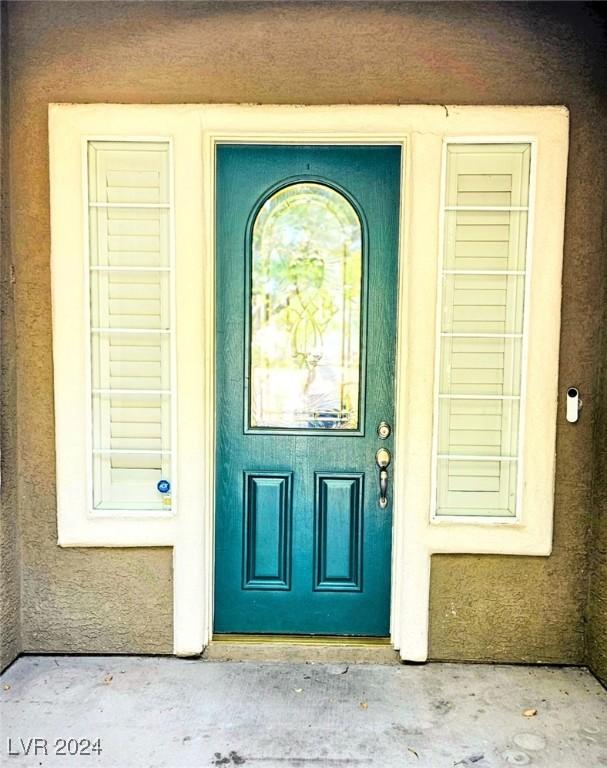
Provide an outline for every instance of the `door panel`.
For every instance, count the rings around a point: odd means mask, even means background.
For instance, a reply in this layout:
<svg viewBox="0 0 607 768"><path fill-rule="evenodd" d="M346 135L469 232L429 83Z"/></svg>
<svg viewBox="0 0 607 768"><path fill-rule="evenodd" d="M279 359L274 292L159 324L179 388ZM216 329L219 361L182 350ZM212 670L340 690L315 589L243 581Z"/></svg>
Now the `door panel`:
<svg viewBox="0 0 607 768"><path fill-rule="evenodd" d="M292 473L258 473L245 471L244 525L243 560L245 579L243 589L290 589L291 521L292 512L291 497L291 487Z"/></svg>
<svg viewBox="0 0 607 768"><path fill-rule="evenodd" d="M378 505L379 485L375 454L379 447L392 448L392 437L380 441L376 431L380 421L393 422L400 148L389 146L318 146L220 145L217 151L217 426L215 632L370 635L385 636L389 631L391 556L391 503L383 510Z"/></svg>
<svg viewBox="0 0 607 768"><path fill-rule="evenodd" d="M330 475L316 472L315 507L315 589L327 591L362 590L362 561L363 483L364 477L363 473Z"/></svg>

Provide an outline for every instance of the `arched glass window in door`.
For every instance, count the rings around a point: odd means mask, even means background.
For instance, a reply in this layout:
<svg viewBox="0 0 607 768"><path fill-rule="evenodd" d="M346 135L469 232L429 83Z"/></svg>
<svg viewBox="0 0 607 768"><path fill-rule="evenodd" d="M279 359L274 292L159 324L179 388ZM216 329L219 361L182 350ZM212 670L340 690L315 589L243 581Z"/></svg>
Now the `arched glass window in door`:
<svg viewBox="0 0 607 768"><path fill-rule="evenodd" d="M320 183L302 182L286 186L269 197L258 212L252 232L250 299L250 397L249 427L304 430L342 430L355 431L360 429L360 378L362 273L362 235L360 219L349 201L337 191Z"/></svg>

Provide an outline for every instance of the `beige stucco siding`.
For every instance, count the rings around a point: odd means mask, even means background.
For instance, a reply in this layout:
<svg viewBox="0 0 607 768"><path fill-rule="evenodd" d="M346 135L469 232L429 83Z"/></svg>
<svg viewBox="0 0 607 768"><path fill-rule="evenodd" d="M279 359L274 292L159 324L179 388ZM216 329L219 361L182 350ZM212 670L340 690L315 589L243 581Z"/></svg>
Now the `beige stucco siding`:
<svg viewBox="0 0 607 768"><path fill-rule="evenodd" d="M0 671L6 667L21 650L20 587L21 572L19 554L16 485L16 373L14 308L10 261L10 243L7 200L8 194L8 94L6 30L6 8L0 6L0 239L0 253L2 257L0 268L0 290L1 320L0 337L3 342L0 360L0 394L2 405L0 417L1 484L0 491Z"/></svg>
<svg viewBox="0 0 607 768"><path fill-rule="evenodd" d="M47 103L52 102L185 102L523 104L566 104L571 112L571 147L566 226L560 386L579 385L584 398L583 418L574 428L558 415L555 550L551 558L440 556L432 559L431 657L580 662L584 655L583 614L587 589L586 542L592 466L591 455L601 297L601 195L604 185L605 126L595 82L600 63L592 59L592 9L554 5L322 3L57 3L13 2L9 4L11 221L15 275L16 336L4 338L7 346L16 341L18 490L23 562L23 644L27 650L170 652L172 648L171 552L167 549L67 550L57 548L50 297Z"/></svg>
<svg viewBox="0 0 607 768"><path fill-rule="evenodd" d="M602 479L598 479L602 487L597 493L595 500L590 561L590 582L588 612L588 634L587 661L594 672L607 684L607 532L607 498L605 492L605 469L602 469ZM603 468L607 467L605 444L605 437L603 432L602 443L602 456Z"/></svg>
<svg viewBox="0 0 607 768"><path fill-rule="evenodd" d="M587 623L588 627L587 640L587 661L598 676L607 684L607 331L607 301L605 301L603 314L605 323L603 332L601 348L601 365L597 414L595 429L595 458L593 503L591 511L592 520L589 535L589 586Z"/></svg>

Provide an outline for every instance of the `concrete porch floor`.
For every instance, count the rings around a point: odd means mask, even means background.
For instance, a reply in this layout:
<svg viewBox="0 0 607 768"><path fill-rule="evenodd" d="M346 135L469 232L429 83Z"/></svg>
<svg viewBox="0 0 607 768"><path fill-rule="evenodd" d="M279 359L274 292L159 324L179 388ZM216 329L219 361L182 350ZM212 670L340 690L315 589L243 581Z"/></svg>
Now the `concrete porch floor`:
<svg viewBox="0 0 607 768"><path fill-rule="evenodd" d="M406 665L228 662L149 657L115 657L32 656L19 658L0 680L1 765L115 768L197 768L205 766L249 766L256 768L374 766L385 768L495 768L525 765L549 768L598 768L607 765L607 693L585 669L567 668L448 664ZM100 739L102 754L57 756L57 739ZM34 757L34 738L46 740L48 756L38 741L38 755ZM534 716L524 716L524 710L538 710Z"/></svg>

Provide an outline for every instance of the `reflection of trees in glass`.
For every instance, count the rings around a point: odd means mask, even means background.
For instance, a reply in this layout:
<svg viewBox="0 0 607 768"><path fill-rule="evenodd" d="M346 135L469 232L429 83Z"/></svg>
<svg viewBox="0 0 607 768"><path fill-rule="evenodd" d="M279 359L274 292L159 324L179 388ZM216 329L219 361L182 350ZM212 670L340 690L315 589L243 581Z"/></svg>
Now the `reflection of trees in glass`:
<svg viewBox="0 0 607 768"><path fill-rule="evenodd" d="M252 426L331 427L354 428L358 426L358 397L361 278L361 229L359 219L349 202L333 189L315 183L300 183L284 188L272 196L261 208L253 229L251 325Z"/></svg>

